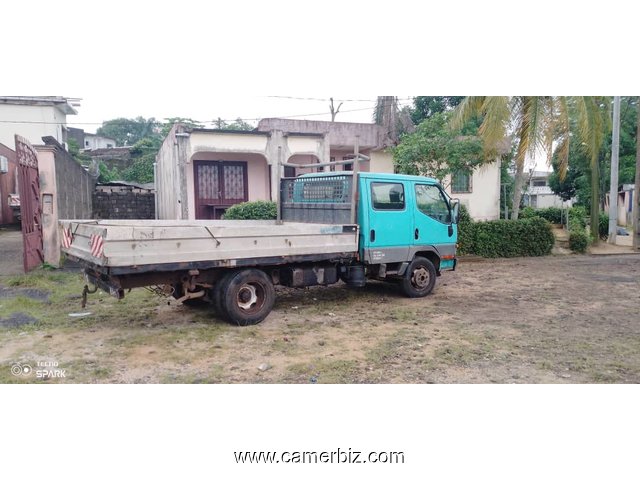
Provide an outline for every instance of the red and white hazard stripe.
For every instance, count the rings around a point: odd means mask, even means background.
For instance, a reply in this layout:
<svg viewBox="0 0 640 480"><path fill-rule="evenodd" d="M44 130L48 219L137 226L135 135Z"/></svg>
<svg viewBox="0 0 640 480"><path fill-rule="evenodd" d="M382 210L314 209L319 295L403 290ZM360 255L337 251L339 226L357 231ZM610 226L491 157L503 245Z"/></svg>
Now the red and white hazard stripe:
<svg viewBox="0 0 640 480"><path fill-rule="evenodd" d="M92 233L90 241L91 252L92 256L99 258L103 257L104 249L104 240L102 236L93 234Z"/></svg>
<svg viewBox="0 0 640 480"><path fill-rule="evenodd" d="M73 240L73 237L69 228L63 228L62 235L62 244L64 248L70 248Z"/></svg>

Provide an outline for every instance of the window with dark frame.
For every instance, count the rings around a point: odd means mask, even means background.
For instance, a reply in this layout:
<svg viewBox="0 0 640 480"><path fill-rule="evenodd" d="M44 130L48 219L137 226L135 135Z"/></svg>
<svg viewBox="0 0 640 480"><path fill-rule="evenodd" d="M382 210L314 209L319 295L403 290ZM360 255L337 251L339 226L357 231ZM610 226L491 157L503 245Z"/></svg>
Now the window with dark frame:
<svg viewBox="0 0 640 480"><path fill-rule="evenodd" d="M451 189L452 193L471 193L471 175L467 172L458 172L452 175Z"/></svg>
<svg viewBox="0 0 640 480"><path fill-rule="evenodd" d="M405 210L405 201L404 186L399 183L375 182L371 184L371 202L374 210Z"/></svg>

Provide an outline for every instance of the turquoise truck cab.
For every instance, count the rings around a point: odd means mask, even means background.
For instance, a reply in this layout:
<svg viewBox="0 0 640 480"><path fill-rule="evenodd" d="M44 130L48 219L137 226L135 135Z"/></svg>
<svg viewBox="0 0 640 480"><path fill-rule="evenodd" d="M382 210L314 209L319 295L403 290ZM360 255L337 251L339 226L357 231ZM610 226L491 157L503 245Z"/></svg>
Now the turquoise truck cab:
<svg viewBox="0 0 640 480"><path fill-rule="evenodd" d="M406 294L411 297L419 297L429 294L435 285L435 277L447 270L456 270L456 247L458 232L459 201L449 198L438 181L428 177L392 174L361 172L357 174L357 201L355 205L359 236L358 263L344 267L341 277L344 281L354 286L363 286L367 278L400 280ZM289 196L299 209L286 219L302 221L321 221L331 223L349 223L348 216L353 207L351 191L354 185L353 173L348 172L328 172L303 175L292 181Z"/></svg>
<svg viewBox="0 0 640 480"><path fill-rule="evenodd" d="M401 264L410 262L418 255L432 260L437 272L455 269L456 257L458 202L450 199L438 181L428 177L375 173L360 173L358 185L359 198L358 207L358 222L360 229L360 256L367 264Z"/></svg>

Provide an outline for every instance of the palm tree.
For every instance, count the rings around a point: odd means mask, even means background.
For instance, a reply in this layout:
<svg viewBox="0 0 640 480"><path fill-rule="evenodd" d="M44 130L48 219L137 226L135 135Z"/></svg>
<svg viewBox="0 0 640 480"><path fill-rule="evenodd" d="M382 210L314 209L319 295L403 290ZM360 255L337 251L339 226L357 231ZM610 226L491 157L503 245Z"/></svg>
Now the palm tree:
<svg viewBox="0 0 640 480"><path fill-rule="evenodd" d="M571 113L575 113L583 145L590 156L592 169L592 186L595 200L592 204L592 230L595 216L596 239L599 209L598 184L598 156L605 134L605 107L604 97L521 96L469 96L456 108L452 121L452 128L459 128L476 115L483 119L478 132L483 141L485 154L489 159L495 158L506 138L517 144L515 160L516 167L512 219L517 219L524 181L524 168L526 156L534 158L537 152L545 151L549 164L554 150L558 156L560 178L564 179L568 166Z"/></svg>

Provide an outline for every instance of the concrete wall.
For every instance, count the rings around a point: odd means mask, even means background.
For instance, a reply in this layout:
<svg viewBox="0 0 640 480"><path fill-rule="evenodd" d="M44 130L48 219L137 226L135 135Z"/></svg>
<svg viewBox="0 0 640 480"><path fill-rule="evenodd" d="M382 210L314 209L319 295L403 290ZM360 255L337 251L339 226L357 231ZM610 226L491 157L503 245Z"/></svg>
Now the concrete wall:
<svg viewBox="0 0 640 480"><path fill-rule="evenodd" d="M58 202L58 191L56 181L55 148L47 146L36 146L37 153L40 185L40 194L42 210L43 247L44 261L52 265L58 265L60 262L60 242L58 234L57 222L59 217L57 212Z"/></svg>
<svg viewBox="0 0 640 480"><path fill-rule="evenodd" d="M465 205L469 211L471 217L477 221L500 219L500 159L492 164L486 165L475 170L472 176L470 193L451 193L450 178L445 180L446 191L451 197L460 199L461 204Z"/></svg>
<svg viewBox="0 0 640 480"><path fill-rule="evenodd" d="M98 219L155 219L155 196L153 192L143 193L130 191L110 192L95 191L93 195L93 218Z"/></svg>
<svg viewBox="0 0 640 480"><path fill-rule="evenodd" d="M14 134L18 134L26 138L34 145L42 143L42 136L49 136L54 137L60 144L66 141L63 125L66 125L66 115L54 106L22 105L0 104L0 120L12 122L10 123L0 123L0 142L13 149L15 148ZM43 122L41 123L19 123L21 122Z"/></svg>
<svg viewBox="0 0 640 480"><path fill-rule="evenodd" d="M186 184L179 175L178 168L178 147L176 135L176 127L174 127L165 139L159 152L156 157L155 182L156 198L156 215L158 219L178 220L182 218L180 204L180 193L181 189L186 188Z"/></svg>
<svg viewBox="0 0 640 480"><path fill-rule="evenodd" d="M370 166L370 171L378 173L394 173L395 169L393 159L393 155L389 152L382 150L376 150L369 153L371 159Z"/></svg>
<svg viewBox="0 0 640 480"><path fill-rule="evenodd" d="M0 225L4 224L17 223L14 218L13 213L8 203L8 195L17 193L17 166L16 155L13 150L2 144L0 144L0 156L6 157L8 161L8 173L0 173Z"/></svg>
<svg viewBox="0 0 640 480"><path fill-rule="evenodd" d="M35 147L37 152L40 183L40 195L43 214L42 222L43 228L43 242L45 261L53 265L58 265L60 261L60 240L58 234L58 219L92 219L92 197L95 181L69 154L58 146L46 145Z"/></svg>
<svg viewBox="0 0 640 480"><path fill-rule="evenodd" d="M375 124L343 122L333 122L306 120L296 120L276 118L268 118L260 121L256 130L263 131L279 130L285 132L326 134L329 144L333 147L337 148L344 147L352 152L356 136L359 136L359 141L361 149L376 148L383 146L386 140L385 135L384 128Z"/></svg>

